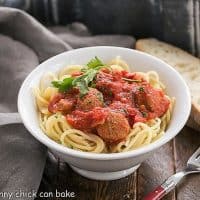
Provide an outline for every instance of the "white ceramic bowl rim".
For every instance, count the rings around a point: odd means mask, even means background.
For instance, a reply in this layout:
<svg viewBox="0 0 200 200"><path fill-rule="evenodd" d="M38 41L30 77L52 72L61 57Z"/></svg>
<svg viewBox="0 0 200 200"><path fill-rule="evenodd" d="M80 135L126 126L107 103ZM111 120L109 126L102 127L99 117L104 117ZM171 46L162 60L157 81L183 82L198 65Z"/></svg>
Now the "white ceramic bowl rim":
<svg viewBox="0 0 200 200"><path fill-rule="evenodd" d="M187 111L186 109L185 114L183 120L177 124L175 131L171 134L164 134L161 138L154 142L148 145L132 151L117 153L108 153L110 154L102 153L97 153L83 152L71 149L63 146L57 143L49 138L48 137L44 139L41 135L36 133L33 129L33 127L27 126L26 120L23 115L22 110L22 102L23 96L22 98L23 91L28 84L29 80L31 80L31 79L33 72L35 72L40 69L41 65L42 65L53 60L58 56L60 56L64 54L66 54L66 52L64 52L53 57L47 60L36 67L26 78L22 84L18 96L18 110L21 116L23 122L25 126L34 137L42 143L44 144L51 149L71 156L88 159L102 160L125 159L125 158L138 156L145 153L150 152L166 143L170 140L182 129L186 122L189 116L191 108L191 98L190 93L188 87L183 79L179 73L173 68L161 60L148 54L131 49L119 47L105 46L99 46L95 47L88 47L67 51L67 53L71 53L71 52L75 53L79 51L90 49L91 51L94 49L108 49L112 50L113 48L117 49L121 51L128 51L136 53L150 58L158 61L162 64L171 69L176 75L180 80L181 84L183 84L185 88L185 91L186 95L184 101L185 101L187 105L186 104Z"/></svg>

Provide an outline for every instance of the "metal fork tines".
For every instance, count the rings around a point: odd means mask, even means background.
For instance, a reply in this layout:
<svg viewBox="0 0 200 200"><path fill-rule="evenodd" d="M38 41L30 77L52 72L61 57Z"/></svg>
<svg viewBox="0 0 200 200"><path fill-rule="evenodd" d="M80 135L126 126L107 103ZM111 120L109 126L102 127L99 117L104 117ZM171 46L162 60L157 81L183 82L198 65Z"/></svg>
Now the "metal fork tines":
<svg viewBox="0 0 200 200"><path fill-rule="evenodd" d="M143 200L158 200L165 196L168 193L173 189L174 189L177 184L181 181L183 177L189 174L195 173L199 173L200 171L200 146L193 154L189 159L187 163L187 167L185 168L186 169L175 174L170 177L163 183L159 186L152 192L147 195Z"/></svg>
<svg viewBox="0 0 200 200"><path fill-rule="evenodd" d="M200 146L195 152L189 159L187 163L187 168L194 170L195 170L199 171L200 169Z"/></svg>

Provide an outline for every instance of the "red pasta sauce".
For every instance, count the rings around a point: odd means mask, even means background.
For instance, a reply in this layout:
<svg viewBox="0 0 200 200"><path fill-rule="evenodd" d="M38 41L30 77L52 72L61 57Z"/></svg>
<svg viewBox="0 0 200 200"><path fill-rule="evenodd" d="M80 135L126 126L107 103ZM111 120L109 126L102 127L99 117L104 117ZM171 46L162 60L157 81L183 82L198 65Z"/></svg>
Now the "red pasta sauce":
<svg viewBox="0 0 200 200"><path fill-rule="evenodd" d="M140 75L136 73L130 73L126 71L119 71L102 68L97 74L95 79L88 92L84 97L80 97L78 89L74 88L67 92L63 93L59 93L53 97L49 104L48 108L51 113L62 112L66 117L67 122L74 128L88 132L91 132L100 135L106 142L115 143L124 139L135 122L147 122L148 120L163 116L165 114L169 107L170 102L161 89L155 89ZM78 76L78 72L73 75Z"/></svg>

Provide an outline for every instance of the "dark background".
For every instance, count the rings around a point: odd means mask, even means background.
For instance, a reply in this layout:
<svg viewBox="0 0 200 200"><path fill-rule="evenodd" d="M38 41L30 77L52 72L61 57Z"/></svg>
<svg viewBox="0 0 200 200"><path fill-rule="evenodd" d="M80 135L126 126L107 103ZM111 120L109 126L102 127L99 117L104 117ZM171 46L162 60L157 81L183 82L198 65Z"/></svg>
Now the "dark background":
<svg viewBox="0 0 200 200"><path fill-rule="evenodd" d="M128 34L133 35L137 38L150 37L154 37L169 42L189 51L195 55L200 56L200 0L124 0L0 0L0 5L19 8L26 11L35 17L41 22L46 25L65 25L77 21L82 22L87 25L93 34Z"/></svg>

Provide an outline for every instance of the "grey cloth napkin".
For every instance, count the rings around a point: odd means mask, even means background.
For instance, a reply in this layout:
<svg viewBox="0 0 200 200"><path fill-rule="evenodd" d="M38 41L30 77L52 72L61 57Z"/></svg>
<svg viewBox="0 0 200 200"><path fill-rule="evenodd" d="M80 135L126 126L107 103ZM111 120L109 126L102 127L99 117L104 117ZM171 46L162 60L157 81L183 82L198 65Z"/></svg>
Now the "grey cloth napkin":
<svg viewBox="0 0 200 200"><path fill-rule="evenodd" d="M98 35L92 36L92 35L89 31L86 26L82 24L77 22L67 26L68 27L55 26L57 27L49 27L49 29L53 32L61 39L70 45L74 48L78 48L90 46L102 46L106 45L113 46L118 46L130 48L134 48L135 41L133 37L126 35Z"/></svg>
<svg viewBox="0 0 200 200"><path fill-rule="evenodd" d="M29 199L33 199L38 188L41 180L46 158L46 148L31 136L22 124L10 124L13 122L20 122L17 113L17 95L21 84L25 77L41 62L54 55L71 49L85 46L104 45L112 45L126 47L133 47L135 42L134 38L130 36L108 35L110 36L92 36L88 29L83 24L75 23L66 27L54 27L48 28L54 32L51 32L29 15L17 9L5 8L0 7L0 12L0 124L9 124L0 127L0 199L18 199L22 200ZM30 197L27 196L29 191Z"/></svg>

